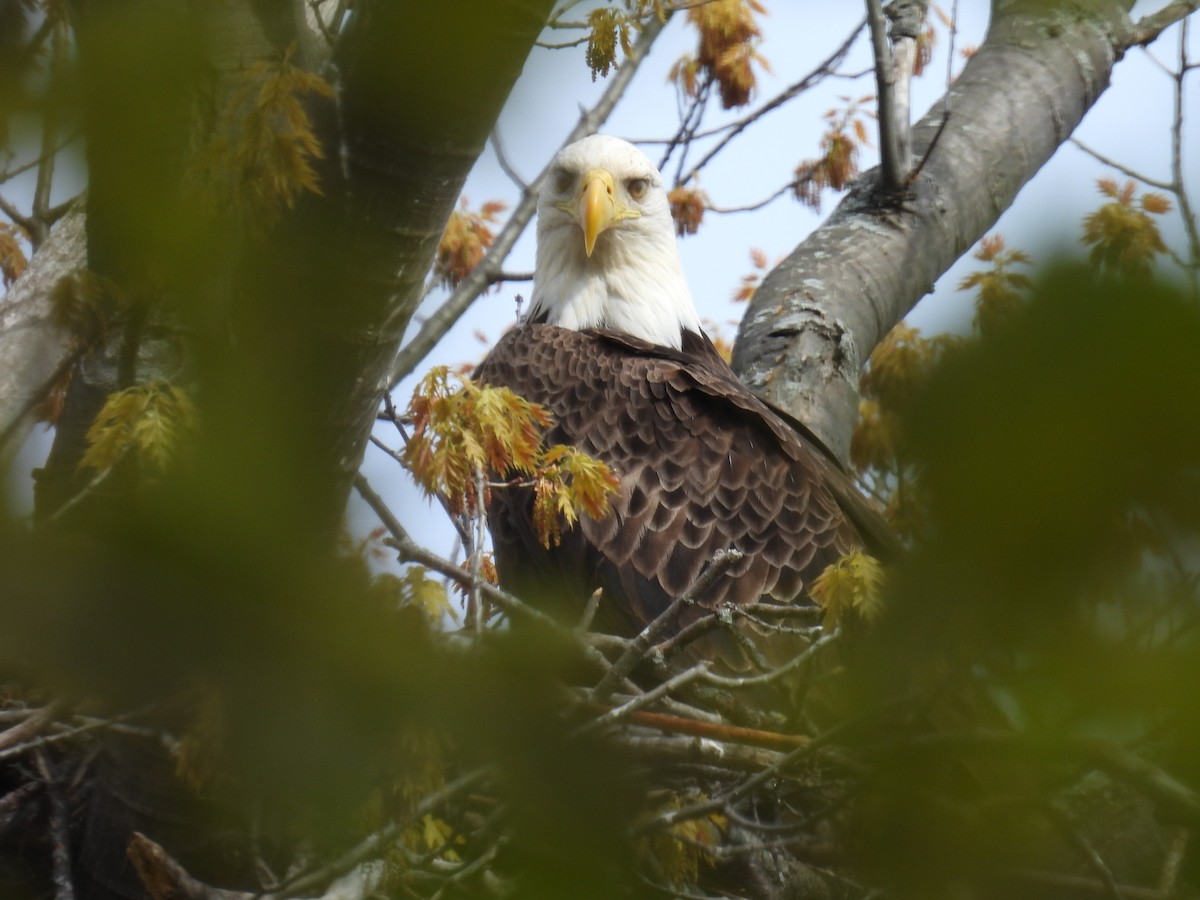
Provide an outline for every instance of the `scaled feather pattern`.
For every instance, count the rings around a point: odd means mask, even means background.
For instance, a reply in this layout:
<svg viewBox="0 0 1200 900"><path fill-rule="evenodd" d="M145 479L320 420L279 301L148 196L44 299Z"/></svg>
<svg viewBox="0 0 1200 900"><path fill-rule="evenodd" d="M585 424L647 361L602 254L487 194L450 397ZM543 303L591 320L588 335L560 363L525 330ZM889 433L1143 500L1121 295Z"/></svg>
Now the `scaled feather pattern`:
<svg viewBox="0 0 1200 900"><path fill-rule="evenodd" d="M621 482L608 514L599 521L584 517L548 549L535 534L530 489L494 489L488 511L500 581L531 601L569 615L598 587L603 588L601 625L628 634L643 628L693 584L720 551L733 547L744 555L672 626L675 630L727 603L743 605L761 600L811 603L805 592L826 567L863 543L860 528L873 526L871 509L805 427L768 406L743 386L701 330L679 259L666 191L652 163L635 146L600 134L568 146L556 157L539 200L538 244L533 299L528 316L501 339L475 373L482 383L506 387L550 410L554 420L544 440L573 445L611 466Z"/></svg>

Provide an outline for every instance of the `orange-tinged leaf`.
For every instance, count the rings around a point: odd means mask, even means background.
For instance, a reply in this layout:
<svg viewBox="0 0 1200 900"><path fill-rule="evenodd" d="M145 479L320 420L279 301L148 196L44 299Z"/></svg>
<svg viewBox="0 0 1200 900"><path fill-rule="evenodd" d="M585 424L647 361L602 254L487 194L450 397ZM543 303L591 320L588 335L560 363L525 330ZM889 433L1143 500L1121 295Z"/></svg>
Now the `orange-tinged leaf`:
<svg viewBox="0 0 1200 900"><path fill-rule="evenodd" d="M708 198L703 191L681 187L673 188L668 194L671 213L674 220L677 235L681 237L687 235L696 233L702 223L705 210L708 206Z"/></svg>
<svg viewBox="0 0 1200 900"><path fill-rule="evenodd" d="M28 240L28 236L21 226L0 222L0 275L3 279L5 287L10 287L21 275L25 271L28 261L21 244Z"/></svg>
<svg viewBox="0 0 1200 900"><path fill-rule="evenodd" d="M1153 214L1164 214L1168 212L1172 209L1171 201L1164 194L1153 192L1149 192L1142 195L1141 200L1141 205L1146 212Z"/></svg>

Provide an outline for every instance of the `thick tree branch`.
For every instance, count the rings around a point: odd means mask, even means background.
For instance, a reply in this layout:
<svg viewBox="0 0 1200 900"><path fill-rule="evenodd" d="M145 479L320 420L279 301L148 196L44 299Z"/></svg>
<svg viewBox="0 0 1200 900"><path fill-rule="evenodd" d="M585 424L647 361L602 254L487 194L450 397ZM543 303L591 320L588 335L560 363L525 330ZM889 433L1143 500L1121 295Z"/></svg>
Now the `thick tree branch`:
<svg viewBox="0 0 1200 900"><path fill-rule="evenodd" d="M949 91L955 112L912 186L912 200L899 209L880 204L878 171L865 175L824 225L807 238L764 280L742 322L734 352L734 367L751 388L803 420L844 460L857 410L858 371L876 344L1011 204L1019 191L1069 136L1108 84L1110 73L1129 40L1128 0L1097 3L1088 17L1070 17L1056 7L996 1L989 35ZM941 105L930 112L914 131L915 150L922 153L943 119Z"/></svg>

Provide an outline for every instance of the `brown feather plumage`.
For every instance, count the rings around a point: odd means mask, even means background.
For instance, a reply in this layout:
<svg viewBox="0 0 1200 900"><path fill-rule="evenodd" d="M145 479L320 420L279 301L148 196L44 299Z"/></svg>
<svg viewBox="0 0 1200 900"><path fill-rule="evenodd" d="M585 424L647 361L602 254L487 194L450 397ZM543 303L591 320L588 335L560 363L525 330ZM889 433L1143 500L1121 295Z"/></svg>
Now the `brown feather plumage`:
<svg viewBox="0 0 1200 900"><path fill-rule="evenodd" d="M574 529L564 530L560 547L545 549L532 532L530 491L494 490L488 511L501 581L544 606L577 611L596 586L604 589L605 626L628 634L642 628L693 583L719 550L733 547L745 554L679 621L677 628L724 603L747 604L765 597L783 603L808 602L803 592L830 562L863 543L874 514L812 435L753 395L736 378L705 336L687 332L680 352L603 329L570 330L540 323L525 323L506 334L476 372L479 381L508 388L549 408L555 418L547 442L572 444L611 466L622 483L609 515L598 521L584 517Z"/></svg>

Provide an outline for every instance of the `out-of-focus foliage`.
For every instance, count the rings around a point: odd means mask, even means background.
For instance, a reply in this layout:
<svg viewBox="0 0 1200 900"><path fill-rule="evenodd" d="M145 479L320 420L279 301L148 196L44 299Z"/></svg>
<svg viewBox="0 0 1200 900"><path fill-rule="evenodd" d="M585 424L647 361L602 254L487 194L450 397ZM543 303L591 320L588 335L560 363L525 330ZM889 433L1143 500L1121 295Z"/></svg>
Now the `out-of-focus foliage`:
<svg viewBox="0 0 1200 900"><path fill-rule="evenodd" d="M1120 187L1114 179L1100 179L1097 183L1100 193L1111 200L1084 218L1084 243L1092 247L1090 258L1096 265L1128 274L1148 275L1156 256L1168 252L1153 216L1161 215L1171 210L1171 202L1164 194L1144 191L1138 198L1134 182L1130 180Z"/></svg>
<svg viewBox="0 0 1200 900"><path fill-rule="evenodd" d="M507 205L498 201L485 202L477 212L469 209L467 197L462 197L460 208L451 214L438 245L434 269L434 274L443 285L455 286L468 276L483 258L494 239L492 228Z"/></svg>
<svg viewBox="0 0 1200 900"><path fill-rule="evenodd" d="M283 209L292 207L301 192L321 193L313 161L325 156L304 103L307 95L331 97L334 89L323 78L294 64L288 54L277 60L254 62L244 70L235 89L231 91L206 147L199 152L193 164L193 179L201 185L215 209L235 211L253 230L261 230L274 223Z"/></svg>
<svg viewBox="0 0 1200 900"><path fill-rule="evenodd" d="M936 365L968 348L973 341L1002 329L1024 307L1033 282L1029 275L1011 268L1030 265L1030 258L1020 250L1006 250L1004 238L998 234L983 238L973 257L991 266L967 275L959 282L959 290L975 289L974 338L966 338L944 333L928 339L904 321L898 324L875 349L860 379L861 398L858 418L852 435L850 459L865 488L882 506L890 526L902 539L911 539L923 533L926 523L926 505L920 467L915 464L909 441L908 418L912 403Z"/></svg>
<svg viewBox="0 0 1200 900"><path fill-rule="evenodd" d="M919 472L912 459L906 420L913 399L935 365L955 342L946 336L928 340L906 322L900 322L877 346L860 380L861 399L858 419L852 434L850 458L861 482L882 507L889 525L901 539L912 539L921 533L924 521Z"/></svg>
<svg viewBox="0 0 1200 900"><path fill-rule="evenodd" d="M1126 841L1121 878L1156 878L1158 827L1146 821L1145 796L1168 809L1174 798L1151 790L1155 762L1189 785L1200 775L1189 750L1200 731L1200 708L1193 693L1163 688L1200 679L1195 551L1200 533L1200 422L1186 411L1200 404L1200 370L1188 363L1200 342L1200 310L1181 296L1144 280L1107 280L1079 267L1051 272L1007 324L937 365L911 403L906 432L926 497L927 527L891 583L884 614L856 673L874 704L909 695L908 709L897 708L906 737L878 749L880 780L865 797L862 860L911 897L956 877L1001 884L1015 865L1041 864L1062 835L1105 819L1108 843ZM1110 744L1143 758L1140 770L1119 755L1095 755ZM1096 764L1119 784L1101 788L1087 774ZM984 812L1003 797L1003 816ZM1067 808L1060 823L1048 809Z"/></svg>
<svg viewBox="0 0 1200 900"><path fill-rule="evenodd" d="M1001 326L1023 304L1033 280L1026 273L1010 271L1012 266L1019 265L1027 266L1032 263L1027 254L1019 250L1006 251L1002 235L985 236L972 256L978 260L992 264L991 270L981 270L964 277L959 284L959 290L977 289L975 304L975 327L979 333L985 334Z"/></svg>
<svg viewBox="0 0 1200 900"><path fill-rule="evenodd" d="M822 628L833 629L845 618L855 618L870 622L879 617L882 607L882 599L885 573L881 564L871 556L859 550L854 550L826 568L811 586L810 594L824 612Z"/></svg>
<svg viewBox="0 0 1200 900"><path fill-rule="evenodd" d="M193 402L182 388L159 380L118 391L109 396L86 436L88 446L79 465L102 472L113 467L130 453L136 456L137 463L149 474L161 474L180 453L183 444L196 427L196 411Z"/></svg>

